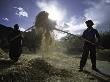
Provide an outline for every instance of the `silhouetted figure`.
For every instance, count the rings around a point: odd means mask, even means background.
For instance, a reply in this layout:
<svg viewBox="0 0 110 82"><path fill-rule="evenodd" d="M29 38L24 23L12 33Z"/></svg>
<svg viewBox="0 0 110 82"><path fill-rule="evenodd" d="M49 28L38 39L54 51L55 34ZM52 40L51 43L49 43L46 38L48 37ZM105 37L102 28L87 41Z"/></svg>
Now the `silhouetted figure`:
<svg viewBox="0 0 110 82"><path fill-rule="evenodd" d="M10 59L14 61L15 62L17 62L21 54L22 50L22 38L23 38L21 33L19 29L19 25L17 24L15 24L14 27L13 31L9 36L10 48L9 55Z"/></svg>
<svg viewBox="0 0 110 82"><path fill-rule="evenodd" d="M93 20L89 20L85 22L88 28L84 31L82 36L85 40L86 38L85 42L84 44L82 57L80 63L80 70L78 71L83 71L83 67L85 66L87 59L87 58L90 52L90 57L92 64L92 69L95 70L96 70L96 45L90 43L91 42L94 43L96 43L96 36L98 40L99 43L100 41L100 37L98 31L92 27L94 24L92 21ZM87 42L86 40L88 40ZM89 42L88 41L91 41Z"/></svg>

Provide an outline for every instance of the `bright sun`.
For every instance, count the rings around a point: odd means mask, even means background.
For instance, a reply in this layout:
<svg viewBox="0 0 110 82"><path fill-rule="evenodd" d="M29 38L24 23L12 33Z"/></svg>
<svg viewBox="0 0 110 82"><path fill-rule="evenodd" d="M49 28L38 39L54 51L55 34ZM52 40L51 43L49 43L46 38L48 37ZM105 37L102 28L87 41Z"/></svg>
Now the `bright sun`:
<svg viewBox="0 0 110 82"><path fill-rule="evenodd" d="M53 5L52 5L48 7L47 6L46 10L49 14L49 18L52 20L60 21L64 18L61 12L58 8Z"/></svg>

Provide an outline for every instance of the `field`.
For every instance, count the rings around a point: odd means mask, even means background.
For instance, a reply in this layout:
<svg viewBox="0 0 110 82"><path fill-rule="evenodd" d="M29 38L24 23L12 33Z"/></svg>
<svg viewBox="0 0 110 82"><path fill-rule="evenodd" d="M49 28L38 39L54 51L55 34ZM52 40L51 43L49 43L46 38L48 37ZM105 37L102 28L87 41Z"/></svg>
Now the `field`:
<svg viewBox="0 0 110 82"><path fill-rule="evenodd" d="M1 58L0 61L0 82L108 82L110 81L110 77L108 75L104 75L104 72L102 77L99 73L97 73L92 70L91 71L90 61L88 61L86 66L84 72L78 72L79 64L80 59L74 56L68 56L62 53L55 53L53 54L48 55L43 58L38 54L22 54L18 62L14 63L8 59L6 58Z"/></svg>

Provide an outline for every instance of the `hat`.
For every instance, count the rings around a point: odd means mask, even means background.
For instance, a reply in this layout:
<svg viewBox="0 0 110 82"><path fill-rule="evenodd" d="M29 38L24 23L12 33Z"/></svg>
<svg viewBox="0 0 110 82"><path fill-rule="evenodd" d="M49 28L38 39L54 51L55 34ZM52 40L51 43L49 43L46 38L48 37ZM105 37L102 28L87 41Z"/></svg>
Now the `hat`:
<svg viewBox="0 0 110 82"><path fill-rule="evenodd" d="M19 25L17 24L15 24L14 27L14 29L19 29Z"/></svg>
<svg viewBox="0 0 110 82"><path fill-rule="evenodd" d="M94 25L93 21L92 20L88 20L84 23Z"/></svg>

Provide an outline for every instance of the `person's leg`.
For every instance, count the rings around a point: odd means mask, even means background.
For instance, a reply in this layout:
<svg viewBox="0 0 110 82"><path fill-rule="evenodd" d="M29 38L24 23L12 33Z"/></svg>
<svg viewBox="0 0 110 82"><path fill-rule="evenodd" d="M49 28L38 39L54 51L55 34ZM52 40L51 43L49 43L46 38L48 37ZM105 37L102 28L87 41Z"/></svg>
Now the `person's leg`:
<svg viewBox="0 0 110 82"><path fill-rule="evenodd" d="M19 57L18 58L19 52L18 54L18 49L16 48L14 56L14 60L12 61L17 62Z"/></svg>
<svg viewBox="0 0 110 82"><path fill-rule="evenodd" d="M9 53L9 57L12 61L14 59L13 54L14 56L14 52L13 47L10 47Z"/></svg>
<svg viewBox="0 0 110 82"><path fill-rule="evenodd" d="M92 46L94 47L91 47L90 52L90 56L92 64L92 69L95 69L96 67L96 47Z"/></svg>
<svg viewBox="0 0 110 82"><path fill-rule="evenodd" d="M22 48L18 46L16 46L15 51L14 57L14 61L17 62L18 61L20 56L21 56L22 50Z"/></svg>
<svg viewBox="0 0 110 82"><path fill-rule="evenodd" d="M89 52L89 49L88 48L84 48L81 60L80 61L80 70L83 70L84 65L85 66Z"/></svg>
<svg viewBox="0 0 110 82"><path fill-rule="evenodd" d="M17 57L19 60L19 56L20 57L22 52L22 48L20 47L18 47L17 52Z"/></svg>

